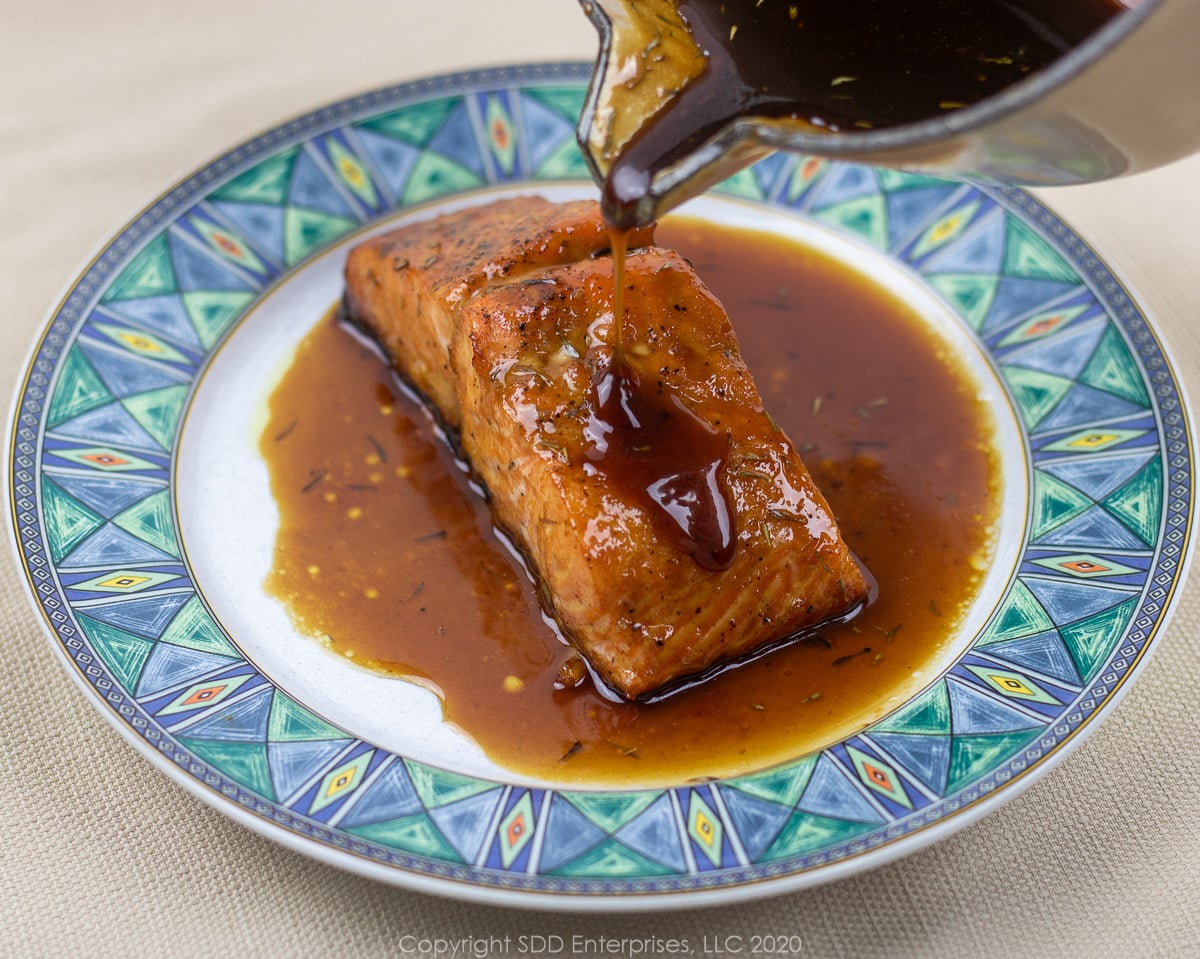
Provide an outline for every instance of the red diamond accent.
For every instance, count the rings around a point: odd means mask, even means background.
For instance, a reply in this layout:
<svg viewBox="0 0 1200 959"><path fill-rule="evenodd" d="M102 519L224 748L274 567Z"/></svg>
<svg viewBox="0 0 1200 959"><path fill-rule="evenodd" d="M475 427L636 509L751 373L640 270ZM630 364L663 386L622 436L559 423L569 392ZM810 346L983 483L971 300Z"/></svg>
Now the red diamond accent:
<svg viewBox="0 0 1200 959"><path fill-rule="evenodd" d="M130 461L114 454L106 453L93 453L82 456L81 458L101 466L114 466L127 465Z"/></svg>
<svg viewBox="0 0 1200 959"><path fill-rule="evenodd" d="M864 762L863 767L871 781L885 789L891 791L893 787L890 777L884 771L879 769L868 763Z"/></svg>
<svg viewBox="0 0 1200 959"><path fill-rule="evenodd" d="M501 149L507 148L509 140L509 135L507 127L502 121L497 119L492 123L492 134L495 144Z"/></svg>
<svg viewBox="0 0 1200 959"><path fill-rule="evenodd" d="M1069 570L1081 573L1109 572L1112 568L1086 560L1076 560L1062 564L1063 568Z"/></svg>
<svg viewBox="0 0 1200 959"><path fill-rule="evenodd" d="M198 690L190 696L184 701L183 705L191 705L203 703L215 697L226 688L226 683L221 685L213 686Z"/></svg>
<svg viewBox="0 0 1200 959"><path fill-rule="evenodd" d="M243 257L243 251L239 245L227 237L218 233L214 233L213 238L215 242L221 250L231 255L239 258Z"/></svg>
<svg viewBox="0 0 1200 959"><path fill-rule="evenodd" d="M1042 319L1028 326L1024 332L1028 335L1039 335L1050 331L1062 323L1064 318L1060 314L1052 317Z"/></svg>

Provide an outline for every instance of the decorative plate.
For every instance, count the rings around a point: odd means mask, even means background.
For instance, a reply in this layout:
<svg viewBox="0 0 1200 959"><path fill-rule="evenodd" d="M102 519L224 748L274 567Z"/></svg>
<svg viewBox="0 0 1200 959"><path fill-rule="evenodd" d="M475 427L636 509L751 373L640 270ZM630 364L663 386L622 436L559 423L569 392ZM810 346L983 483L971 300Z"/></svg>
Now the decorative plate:
<svg viewBox="0 0 1200 959"><path fill-rule="evenodd" d="M791 156L775 156L722 185L718 194L854 245L925 290L979 354L1013 423L1009 469L1022 490L1008 557L956 659L910 702L850 739L754 775L651 789L566 788L483 770L447 749L397 741L320 688L314 664L272 654L271 624L252 621L260 582L238 572L241 506L212 507L204 491L257 483L251 449L223 387L240 370L259 371L282 356L271 332L296 296L336 297L338 260L347 242L405 210L465 202L500 189L591 190L573 134L589 68L579 64L524 67L444 77L370 94L314 112L234 149L164 195L105 246L54 312L20 383L11 431L11 517L21 564L52 641L97 707L146 755L215 807L279 842L366 875L425 890L501 903L564 908L660 908L778 892L828 880L908 852L989 810L1048 768L1112 706L1154 644L1181 583L1190 549L1193 465L1190 428L1175 375L1150 325L1106 267L1068 228L1026 194Z"/></svg>

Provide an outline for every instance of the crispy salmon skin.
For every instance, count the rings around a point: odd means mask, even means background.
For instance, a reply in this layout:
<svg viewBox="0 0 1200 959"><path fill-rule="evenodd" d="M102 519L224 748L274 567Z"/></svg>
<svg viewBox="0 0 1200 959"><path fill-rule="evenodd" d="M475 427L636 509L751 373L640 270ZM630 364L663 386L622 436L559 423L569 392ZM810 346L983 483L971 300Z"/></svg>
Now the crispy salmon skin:
<svg viewBox="0 0 1200 959"><path fill-rule="evenodd" d="M765 411L723 308L678 253L654 246L651 228L630 234L621 353L615 351L613 268L607 231L594 202L553 203L532 197L504 200L402 227L357 245L346 261L345 314L377 339L398 372L429 400L487 492L495 522L518 546L539 583L544 604L605 684L625 699L648 698L713 668L858 610L866 600L869 585L794 447ZM642 385L661 428L635 441L625 457L599 456L607 429L597 385L616 372ZM709 492L731 546L721 562L706 562L681 531ZM691 434L719 453L698 460ZM680 456L696 463L671 465Z"/></svg>

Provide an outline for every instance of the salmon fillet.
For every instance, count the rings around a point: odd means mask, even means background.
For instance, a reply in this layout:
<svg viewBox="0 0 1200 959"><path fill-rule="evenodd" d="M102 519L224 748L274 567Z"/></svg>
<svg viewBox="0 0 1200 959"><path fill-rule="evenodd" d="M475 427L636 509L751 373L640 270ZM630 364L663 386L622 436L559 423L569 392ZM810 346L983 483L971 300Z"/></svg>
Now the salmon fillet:
<svg viewBox="0 0 1200 959"><path fill-rule="evenodd" d="M795 449L765 411L724 310L678 253L652 246L652 228L630 235L625 280L626 311L621 352L614 350L613 266L607 232L595 203L517 198L413 224L366 241L351 251L346 266L345 315L376 338L399 373L430 401L486 491L496 524L516 543L538 582L544 604L605 685L626 699L648 698L728 662L857 611L867 598L868 584ZM637 395L621 393L622 384L637 384Z"/></svg>

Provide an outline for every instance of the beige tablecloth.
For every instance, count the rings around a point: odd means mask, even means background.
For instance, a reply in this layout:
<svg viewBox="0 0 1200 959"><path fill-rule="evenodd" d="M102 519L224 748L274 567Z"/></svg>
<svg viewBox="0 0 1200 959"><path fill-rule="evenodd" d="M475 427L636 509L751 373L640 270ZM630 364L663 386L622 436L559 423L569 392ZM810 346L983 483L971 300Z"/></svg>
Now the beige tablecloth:
<svg viewBox="0 0 1200 959"><path fill-rule="evenodd" d="M10 550L0 578L0 816L0 954L18 956L203 955L218 951L250 956L411 955L417 939L534 935L682 936L693 942L772 933L799 935L810 957L913 956L1192 956L1200 954L1200 751L1196 747L1196 629L1200 619L1200 581L1188 588L1156 652L1117 710L1058 768L999 810L929 849L843 881L763 901L698 911L630 916L548 914L458 903L375 883L282 848L237 825L161 775L118 736L69 679L28 603ZM501 63L592 58L596 39L574 0L517 0L202 2L0 0L0 308L4 316L0 361L3 382L13 385L43 319L98 245L172 183L232 144L330 100L423 75ZM1116 270L1163 333L1186 386L1200 384L1200 158L1122 182L1050 192L1043 195Z"/></svg>

